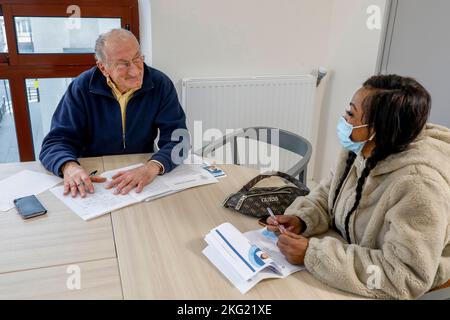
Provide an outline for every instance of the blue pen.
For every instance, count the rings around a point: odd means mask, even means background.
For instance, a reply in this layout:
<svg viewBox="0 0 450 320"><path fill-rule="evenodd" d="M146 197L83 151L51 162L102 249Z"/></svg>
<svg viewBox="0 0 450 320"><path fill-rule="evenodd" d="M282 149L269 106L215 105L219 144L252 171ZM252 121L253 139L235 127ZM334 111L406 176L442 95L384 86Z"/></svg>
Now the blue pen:
<svg viewBox="0 0 450 320"><path fill-rule="evenodd" d="M280 232L281 233L285 233L286 231L286 230L283 225L278 223L278 221L277 221L275 216L271 209L272 208L267 207L267 210L273 219L274 219L277 226Z"/></svg>

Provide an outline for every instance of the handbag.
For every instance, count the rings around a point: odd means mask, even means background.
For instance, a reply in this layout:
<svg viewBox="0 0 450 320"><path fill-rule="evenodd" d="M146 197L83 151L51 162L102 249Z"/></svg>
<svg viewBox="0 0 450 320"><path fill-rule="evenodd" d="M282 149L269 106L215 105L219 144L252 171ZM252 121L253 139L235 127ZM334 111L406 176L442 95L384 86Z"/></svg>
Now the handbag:
<svg viewBox="0 0 450 320"><path fill-rule="evenodd" d="M300 196L308 195L310 190L302 183L297 179L285 173L279 172L261 174L252 179L237 192L230 195L224 200L223 205L224 207L232 209L245 215L261 218L269 216L267 208L270 208L275 214L280 215L284 214L286 208L290 206L295 199ZM280 187L254 187L256 184L264 179L275 176L280 177L292 183L293 185L287 185Z"/></svg>

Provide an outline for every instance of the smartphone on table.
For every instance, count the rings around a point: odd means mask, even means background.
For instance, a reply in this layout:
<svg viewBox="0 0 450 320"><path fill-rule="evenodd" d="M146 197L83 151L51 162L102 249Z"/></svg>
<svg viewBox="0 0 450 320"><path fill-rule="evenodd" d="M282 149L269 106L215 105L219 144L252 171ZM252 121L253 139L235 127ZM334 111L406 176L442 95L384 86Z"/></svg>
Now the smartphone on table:
<svg viewBox="0 0 450 320"><path fill-rule="evenodd" d="M15 199L14 202L19 214L23 219L27 219L45 214L47 211L35 195L32 195L28 196Z"/></svg>

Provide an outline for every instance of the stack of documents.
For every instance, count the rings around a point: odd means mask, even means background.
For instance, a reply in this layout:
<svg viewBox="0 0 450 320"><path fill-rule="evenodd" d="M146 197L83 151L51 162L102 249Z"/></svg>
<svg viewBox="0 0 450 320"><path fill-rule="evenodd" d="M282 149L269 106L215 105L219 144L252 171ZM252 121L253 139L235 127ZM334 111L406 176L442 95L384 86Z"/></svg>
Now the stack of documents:
<svg viewBox="0 0 450 320"><path fill-rule="evenodd" d="M62 181L62 179L54 176L38 172L28 170L24 170L0 181L0 211L7 211L14 208L14 199L38 194L56 185Z"/></svg>
<svg viewBox="0 0 450 320"><path fill-rule="evenodd" d="M262 280L269 278L284 278L293 273L304 269L304 267L290 264L276 246L277 236L265 228L260 230L251 231L243 234L230 223L224 223L210 231L204 239L209 244L202 252L225 276L228 280L232 283L244 294Z"/></svg>
<svg viewBox="0 0 450 320"><path fill-rule="evenodd" d="M106 213L146 200L151 200L193 187L219 182L216 178L198 165L193 165L181 164L169 173L157 177L139 193L134 190L130 191L128 195L113 195L114 189L107 189L105 188L113 176L119 172L129 170L143 165L137 164L130 166L105 172L101 176L107 178L106 183L94 183L95 192L92 194L87 194L85 198L78 197L73 198L69 195L64 197L64 186L58 186L50 190L53 194L84 220L89 220L100 216Z"/></svg>

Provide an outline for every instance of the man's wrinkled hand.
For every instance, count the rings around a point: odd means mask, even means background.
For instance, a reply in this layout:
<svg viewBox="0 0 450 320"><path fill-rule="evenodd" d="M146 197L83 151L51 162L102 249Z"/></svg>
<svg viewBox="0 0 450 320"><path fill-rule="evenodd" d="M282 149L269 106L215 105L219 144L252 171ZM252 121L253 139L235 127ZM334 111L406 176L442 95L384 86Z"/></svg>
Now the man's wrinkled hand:
<svg viewBox="0 0 450 320"><path fill-rule="evenodd" d="M108 189L115 188L114 194L120 194L125 195L129 193L133 188L136 188L136 192L139 193L143 190L144 187L152 182L160 172L160 167L155 163L150 161L144 165L130 170L118 172L117 174L112 177L112 181L105 187Z"/></svg>
<svg viewBox="0 0 450 320"><path fill-rule="evenodd" d="M74 161L70 161L65 163L61 171L63 173L64 181L64 195L71 193L72 197L76 197L78 193L80 194L83 199L86 196L87 192L94 193L94 189L93 182L101 183L106 181L107 179L95 176L90 177L86 172L79 164Z"/></svg>

